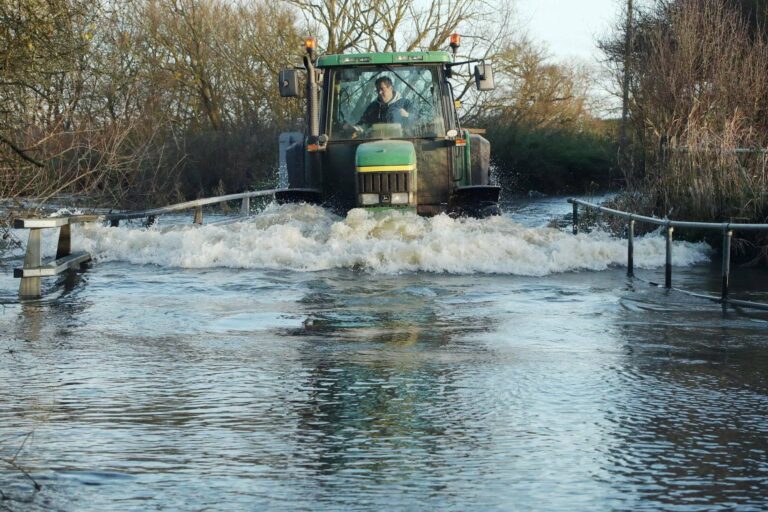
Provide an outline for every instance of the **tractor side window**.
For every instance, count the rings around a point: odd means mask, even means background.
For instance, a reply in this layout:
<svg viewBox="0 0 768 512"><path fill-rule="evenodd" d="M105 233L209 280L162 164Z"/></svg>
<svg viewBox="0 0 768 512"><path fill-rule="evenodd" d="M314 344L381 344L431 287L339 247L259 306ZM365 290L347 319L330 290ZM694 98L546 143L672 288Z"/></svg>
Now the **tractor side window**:
<svg viewBox="0 0 768 512"><path fill-rule="evenodd" d="M331 139L366 139L412 137L441 137L445 135L445 125L441 104L438 67L422 66L371 66L338 69L334 71L332 83L331 116Z"/></svg>

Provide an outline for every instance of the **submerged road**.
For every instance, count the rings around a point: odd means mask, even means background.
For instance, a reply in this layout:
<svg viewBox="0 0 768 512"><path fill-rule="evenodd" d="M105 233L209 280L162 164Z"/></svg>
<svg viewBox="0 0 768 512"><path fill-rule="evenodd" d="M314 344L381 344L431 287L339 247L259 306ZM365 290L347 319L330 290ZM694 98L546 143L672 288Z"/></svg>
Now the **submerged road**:
<svg viewBox="0 0 768 512"><path fill-rule="evenodd" d="M646 235L636 243L637 281L625 277L624 242L601 233L571 235L563 219L571 207L560 197L515 205L503 218L478 221L353 214L344 220L315 208L272 207L244 222L218 226L191 226L188 219L162 218L157 226L90 227L74 232L73 244L96 255L94 267L62 287L46 281L43 300L18 303L11 271L20 255L6 257L0 281L0 509L23 510L520 510L764 510L768 504L768 313L721 309L717 304L646 285L645 280L663 280L664 242L660 235ZM718 294L720 268L705 245L675 244L675 285ZM767 301L766 271L737 269L733 277L733 296Z"/></svg>

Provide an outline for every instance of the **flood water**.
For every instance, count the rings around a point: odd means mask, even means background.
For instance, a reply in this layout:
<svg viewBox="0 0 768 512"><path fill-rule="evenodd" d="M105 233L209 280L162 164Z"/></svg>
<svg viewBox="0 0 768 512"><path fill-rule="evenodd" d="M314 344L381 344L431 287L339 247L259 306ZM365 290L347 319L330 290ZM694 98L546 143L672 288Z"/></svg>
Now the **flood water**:
<svg viewBox="0 0 768 512"><path fill-rule="evenodd" d="M573 236L561 221L571 208L561 197L516 204L502 217L480 221L354 212L344 219L314 207L272 206L245 221L222 225L191 226L189 218L161 218L157 225L89 226L74 230L73 245L96 256L91 269L64 284L44 279L44 299L19 303L11 268L20 265L20 251L5 255L0 276L0 510L596 510L766 510L768 502L768 312L731 309L675 291L669 292L646 283L663 281L664 241L658 234L636 240L637 279L626 278L625 242L598 232ZM674 286L719 294L719 262L706 245L674 243ZM733 296L768 302L768 275L762 269L736 269ZM45 252L53 253L55 240L48 239Z"/></svg>

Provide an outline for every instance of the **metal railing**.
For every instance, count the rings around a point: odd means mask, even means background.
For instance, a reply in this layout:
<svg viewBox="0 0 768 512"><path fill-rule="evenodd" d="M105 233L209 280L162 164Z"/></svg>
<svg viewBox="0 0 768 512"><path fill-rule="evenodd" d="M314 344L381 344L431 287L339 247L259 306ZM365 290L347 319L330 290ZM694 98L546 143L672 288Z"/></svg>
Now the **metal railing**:
<svg viewBox="0 0 768 512"><path fill-rule="evenodd" d="M163 207L137 211L103 215L102 219L110 222L112 226L118 226L121 220L126 220L142 218L152 219L160 215L194 209L194 214L193 223L202 225L203 219L202 209L204 206L238 200L242 201L240 211L242 215L248 215L250 211L250 199L254 197L272 196L279 190L277 189L267 189L269 190L253 191L199 199L171 205Z"/></svg>
<svg viewBox="0 0 768 512"><path fill-rule="evenodd" d="M664 288L672 289L672 236L675 228L685 228L718 231L722 232L722 278L721 293L719 297L701 293L685 292L696 296L705 298L721 303L724 309L728 305L748 307L768 310L768 304L733 299L729 298L729 291L731 264L730 258L732 239L734 231L768 231L768 224L714 223L683 221L677 221L639 215L605 207L570 197L567 201L573 205L573 233L578 234L578 209L579 205L614 216L627 219L627 237L628 241L627 260L627 273L628 277L634 277L634 234L635 222L643 222L664 227L666 244L665 277Z"/></svg>
<svg viewBox="0 0 768 512"><path fill-rule="evenodd" d="M768 153L768 148L733 148L724 150L720 148L714 149L703 147L690 147L676 146L674 147L666 147L662 149L669 151L685 153L692 152L713 152L741 154L764 154Z"/></svg>
<svg viewBox="0 0 768 512"><path fill-rule="evenodd" d="M274 196L281 189L269 189L205 198L146 210L95 215L75 215L56 217L32 218L20 218L14 220L14 229L30 229L23 267L14 269L14 277L20 278L19 297L23 299L42 297L41 277L54 276L68 270L76 269L91 260L91 255L86 252L71 253L71 225L76 223L106 221L116 228L121 220L147 218L151 222L159 215L194 209L193 223L203 224L203 206L241 200L240 214L246 217L250 212L250 199L255 197ZM60 228L56 258L42 262L42 229ZM291 189L292 192L310 191L310 189Z"/></svg>

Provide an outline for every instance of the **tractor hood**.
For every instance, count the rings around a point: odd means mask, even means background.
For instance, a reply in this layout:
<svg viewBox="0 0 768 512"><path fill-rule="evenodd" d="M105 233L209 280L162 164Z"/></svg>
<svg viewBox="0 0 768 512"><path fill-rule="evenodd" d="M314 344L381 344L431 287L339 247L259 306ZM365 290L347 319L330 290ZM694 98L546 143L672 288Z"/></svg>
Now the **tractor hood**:
<svg viewBox="0 0 768 512"><path fill-rule="evenodd" d="M412 142L400 140L380 140L361 144L357 147L355 162L358 172L385 171L411 171L416 169L416 152Z"/></svg>

